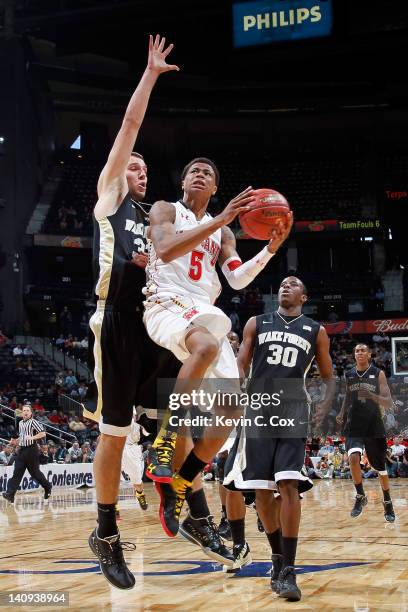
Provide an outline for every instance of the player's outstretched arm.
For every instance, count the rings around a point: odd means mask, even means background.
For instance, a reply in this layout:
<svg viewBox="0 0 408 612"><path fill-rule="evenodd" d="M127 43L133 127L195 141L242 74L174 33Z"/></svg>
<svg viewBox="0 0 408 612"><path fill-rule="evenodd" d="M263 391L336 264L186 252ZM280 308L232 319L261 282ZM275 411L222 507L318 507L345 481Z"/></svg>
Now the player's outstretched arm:
<svg viewBox="0 0 408 612"><path fill-rule="evenodd" d="M256 256L244 263L241 260L236 250L236 239L230 228L226 227L222 227L222 234L220 260L221 269L228 282L233 289L238 290L242 289L249 285L262 270L273 256L286 239L290 232L293 222L293 217L291 211L288 215L288 224L280 224L274 232L270 241Z"/></svg>
<svg viewBox="0 0 408 612"><path fill-rule="evenodd" d="M243 381L247 375L252 361L256 336L256 317L251 317L247 322L244 328L243 335L243 339L240 346L237 358L237 363L241 381Z"/></svg>
<svg viewBox="0 0 408 612"><path fill-rule="evenodd" d="M209 236L229 222L232 214L235 216L240 212L248 209L249 204L253 201L252 190L250 186L230 202L224 211L208 222L196 228L176 234L174 227L175 214L175 210L173 206L167 202L161 201L155 203L152 208L149 215L150 223L150 237L156 252L158 256L163 262L167 263L190 252Z"/></svg>
<svg viewBox="0 0 408 612"><path fill-rule="evenodd" d="M166 59L173 48L172 44L165 48L165 39L157 35L154 39L150 34L149 43L148 62L143 75L127 107L123 121L112 148L105 166L99 178L98 185L98 202L95 208L95 216L100 218L113 213L128 191L125 173L129 158L146 112L151 92L160 74L170 71L179 70L178 66L167 64Z"/></svg>

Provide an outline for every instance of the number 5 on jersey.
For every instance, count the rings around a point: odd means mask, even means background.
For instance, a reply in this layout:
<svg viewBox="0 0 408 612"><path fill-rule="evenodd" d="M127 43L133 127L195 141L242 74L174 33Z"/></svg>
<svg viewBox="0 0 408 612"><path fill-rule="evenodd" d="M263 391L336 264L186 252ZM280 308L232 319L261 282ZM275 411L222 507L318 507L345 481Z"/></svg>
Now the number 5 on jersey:
<svg viewBox="0 0 408 612"><path fill-rule="evenodd" d="M204 256L204 252L196 251L192 251L191 256L190 267L188 275L193 281L197 281L201 278L202 274L202 261Z"/></svg>

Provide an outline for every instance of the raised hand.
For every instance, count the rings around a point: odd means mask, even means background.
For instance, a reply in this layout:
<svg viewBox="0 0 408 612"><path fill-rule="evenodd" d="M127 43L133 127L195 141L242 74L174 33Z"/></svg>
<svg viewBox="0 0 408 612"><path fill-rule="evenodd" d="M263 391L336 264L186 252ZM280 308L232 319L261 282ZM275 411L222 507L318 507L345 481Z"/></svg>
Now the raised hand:
<svg viewBox="0 0 408 612"><path fill-rule="evenodd" d="M242 192L233 198L226 207L216 218L223 220L223 225L227 225L233 221L237 215L251 208L251 204L255 203L255 198L253 195L253 187L248 187Z"/></svg>
<svg viewBox="0 0 408 612"><path fill-rule="evenodd" d="M269 242L267 248L271 253L275 253L284 242L287 238L292 228L293 222L293 215L292 211L287 213L287 217L286 221L280 221L276 228L272 233L272 237Z"/></svg>
<svg viewBox="0 0 408 612"><path fill-rule="evenodd" d="M160 35L156 35L154 42L151 34L149 40L148 69L158 73L159 74L170 71L178 71L181 69L176 65L171 65L166 63L166 59L175 45L171 44L166 48L164 48L166 40L165 37L161 38Z"/></svg>

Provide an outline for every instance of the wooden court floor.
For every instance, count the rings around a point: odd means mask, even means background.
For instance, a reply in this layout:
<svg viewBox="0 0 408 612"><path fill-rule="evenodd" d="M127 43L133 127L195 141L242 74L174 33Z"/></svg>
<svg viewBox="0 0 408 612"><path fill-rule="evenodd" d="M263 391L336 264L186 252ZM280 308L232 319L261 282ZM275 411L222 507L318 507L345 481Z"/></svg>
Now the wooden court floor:
<svg viewBox="0 0 408 612"><path fill-rule="evenodd" d="M151 484L147 484L148 512L142 512L128 487L121 489L120 504L122 512L121 528L122 540L133 541L138 545L136 551L126 554L131 570L136 574L137 584L133 590L124 592L111 588L99 572L99 568L87 544L87 539L95 524L95 490L56 489L49 503L44 501L39 493L19 494L13 507L3 500L0 504L0 593L55 590L69 592L69 610L157 611L166 610L222 611L251 610L349 610L361 612L384 611L408 611L408 479L391 480L397 520L395 524L387 524L383 519L379 481L365 481L369 503L360 519L351 519L349 515L354 495L351 481L318 481L303 501L302 536L298 551L297 565L299 573L298 582L303 594L301 602L293 603L278 599L269 589L270 553L265 536L257 531L255 511L250 508L247 513L247 536L255 561L236 576L222 574L221 567L181 537L170 539L163 533L157 519L158 499ZM217 519L220 514L216 483L206 482L204 486L212 509ZM25 605L0 609L34 610ZM61 608L50 605L41 609L56 610Z"/></svg>

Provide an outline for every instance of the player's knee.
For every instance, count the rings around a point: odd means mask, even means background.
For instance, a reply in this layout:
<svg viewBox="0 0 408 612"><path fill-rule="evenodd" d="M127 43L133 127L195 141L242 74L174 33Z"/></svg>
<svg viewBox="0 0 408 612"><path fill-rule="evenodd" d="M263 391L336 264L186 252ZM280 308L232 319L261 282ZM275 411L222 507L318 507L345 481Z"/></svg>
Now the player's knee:
<svg viewBox="0 0 408 612"><path fill-rule="evenodd" d="M194 356L201 361L209 364L213 362L216 357L218 353L219 347L217 342L215 338L208 337L204 340L198 344L194 351Z"/></svg>
<svg viewBox="0 0 408 612"><path fill-rule="evenodd" d="M288 498L291 500L299 501L298 484L298 480L280 480L279 483L279 491L283 499L284 498Z"/></svg>

